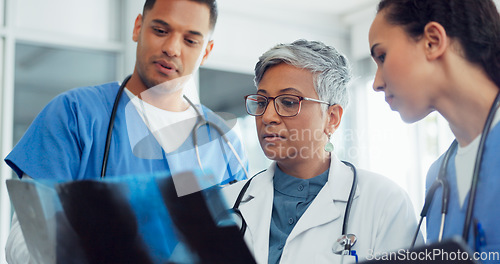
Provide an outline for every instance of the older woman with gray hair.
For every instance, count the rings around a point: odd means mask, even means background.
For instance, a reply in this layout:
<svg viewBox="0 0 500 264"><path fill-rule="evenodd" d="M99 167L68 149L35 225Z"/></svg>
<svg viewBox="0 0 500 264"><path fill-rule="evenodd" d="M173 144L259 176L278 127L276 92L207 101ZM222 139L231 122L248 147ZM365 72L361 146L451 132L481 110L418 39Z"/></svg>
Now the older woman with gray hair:
<svg viewBox="0 0 500 264"><path fill-rule="evenodd" d="M298 40L290 44L277 45L262 55L255 67L255 82L258 92L245 97L247 113L254 116L260 144L266 156L275 162L265 171L248 180L231 185L224 189L226 197L240 217L245 240L258 263L343 263L353 262L357 256L369 259L390 251L409 247L416 225L416 219L412 205L405 191L389 180L379 175L356 168L351 164L340 161L332 151L331 135L338 129L348 100L347 90L351 76L348 60L334 48L317 41Z"/></svg>

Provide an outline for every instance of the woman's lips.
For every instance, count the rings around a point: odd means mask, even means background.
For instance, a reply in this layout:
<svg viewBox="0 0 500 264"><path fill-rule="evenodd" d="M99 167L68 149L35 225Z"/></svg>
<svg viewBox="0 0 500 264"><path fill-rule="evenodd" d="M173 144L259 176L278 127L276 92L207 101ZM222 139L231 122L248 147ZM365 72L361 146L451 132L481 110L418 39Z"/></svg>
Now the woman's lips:
<svg viewBox="0 0 500 264"><path fill-rule="evenodd" d="M263 141L269 142L273 142L280 141L285 139L284 137L279 135L280 134L265 134L262 138L265 140Z"/></svg>

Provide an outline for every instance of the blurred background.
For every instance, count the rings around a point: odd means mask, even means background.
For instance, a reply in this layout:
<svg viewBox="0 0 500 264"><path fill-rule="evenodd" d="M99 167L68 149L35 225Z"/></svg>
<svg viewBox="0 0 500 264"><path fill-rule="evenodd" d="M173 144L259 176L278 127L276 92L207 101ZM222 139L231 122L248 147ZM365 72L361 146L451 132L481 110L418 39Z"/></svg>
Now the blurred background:
<svg viewBox="0 0 500 264"><path fill-rule="evenodd" d="M215 45L210 58L197 74L198 89L192 92L193 96L215 111L230 113L238 117L237 131L243 139L250 161L251 175L265 168L271 163L264 156L257 141L254 118L246 115L242 96L254 92L253 68L259 56L273 45L302 38L321 41L334 46L346 55L353 65L355 80L350 88L351 102L345 113L340 130L333 134L336 154L342 159L352 162L359 168L375 171L388 177L407 190L418 213L423 201L425 176L429 166L451 143L452 137L446 122L434 113L416 124L404 124L398 114L390 111L382 93L375 93L371 87L376 65L371 59L368 44L368 30L374 16L378 0L219 0L219 18L214 35ZM18 141L39 111L56 95L71 88L114 81L120 81L134 69L136 44L131 39L134 20L142 10L143 0L0 0L0 151L3 159ZM10 168L1 161L0 168L0 264L5 262L4 247L10 226L11 207L4 181L14 176Z"/></svg>

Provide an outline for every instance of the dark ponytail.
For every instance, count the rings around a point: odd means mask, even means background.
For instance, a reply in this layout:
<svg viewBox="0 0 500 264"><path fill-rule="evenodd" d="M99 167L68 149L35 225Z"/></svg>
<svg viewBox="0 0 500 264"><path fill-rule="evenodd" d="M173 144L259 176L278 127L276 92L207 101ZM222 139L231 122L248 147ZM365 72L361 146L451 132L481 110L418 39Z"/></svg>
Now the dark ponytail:
<svg viewBox="0 0 500 264"><path fill-rule="evenodd" d="M385 11L385 17L389 23L403 26L408 35L416 39L421 37L425 27L429 22L434 21L442 25L445 29L448 36L456 40L460 43L465 55L466 59L471 62L480 65L500 89L500 16L496 7L492 0L381 0L378 7L378 12Z"/></svg>

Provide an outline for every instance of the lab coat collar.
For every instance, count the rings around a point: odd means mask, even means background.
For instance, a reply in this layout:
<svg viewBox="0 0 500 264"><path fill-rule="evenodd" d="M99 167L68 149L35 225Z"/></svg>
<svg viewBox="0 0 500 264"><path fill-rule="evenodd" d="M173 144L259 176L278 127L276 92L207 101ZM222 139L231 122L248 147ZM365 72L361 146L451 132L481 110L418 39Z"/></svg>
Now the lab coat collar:
<svg viewBox="0 0 500 264"><path fill-rule="evenodd" d="M342 201L347 202L352 185L353 177L353 172L350 167L341 162L334 153L332 153L329 173L328 177L328 181L325 187L330 188L331 194L334 201ZM272 185L275 169L277 165L274 161L267 170L262 173L255 176L243 198L242 201L248 201L253 198L258 197L260 192L262 192L266 190L265 186L269 187L270 184L272 190ZM359 196L359 188L356 187L355 198Z"/></svg>
<svg viewBox="0 0 500 264"><path fill-rule="evenodd" d="M301 218L288 237L287 241L290 241L309 229L318 226L334 221L338 222L338 229L340 233L342 223L342 215L345 207L336 203L338 201L344 204L348 199L352 184L353 174L351 168L344 164L332 153L328 181ZM241 207L243 215L248 225L247 232L251 232L254 255L258 263L263 263L267 262L268 251L269 247L269 235L274 193L273 182L274 172L277 165L274 161L268 169L268 170L256 176L252 181L242 200L245 206ZM359 196L358 188L354 199Z"/></svg>
<svg viewBox="0 0 500 264"><path fill-rule="evenodd" d="M331 190L332 197L336 201L342 201L347 202L351 190L353 178L353 172L350 167L346 165L336 157L336 155L332 152L331 157L330 170L327 185ZM356 185L356 192L354 198L357 198L359 195L359 189Z"/></svg>
<svg viewBox="0 0 500 264"><path fill-rule="evenodd" d="M328 181L299 220L287 239L287 243L291 241L307 230L336 220L340 232L343 221L342 215L345 209L345 204L347 201L351 190L353 174L350 168L344 164L332 153L329 176ZM359 195L356 191L355 199Z"/></svg>
<svg viewBox="0 0 500 264"><path fill-rule="evenodd" d="M269 167L269 168L261 173L256 174L251 180L253 180L252 181L244 196L242 200L242 202L244 202L248 201L253 198L258 197L261 192L268 191L265 189L268 189L269 185L273 188L273 181L275 169L277 165L274 161Z"/></svg>
<svg viewBox="0 0 500 264"><path fill-rule="evenodd" d="M267 263L268 259L270 225L272 210L274 193L272 180L273 180L276 163L273 163L266 171L254 177L245 194L240 203L246 206L240 206L241 212L248 226L246 232L250 233L252 238L253 252L257 263Z"/></svg>

